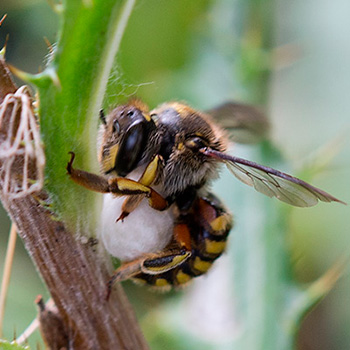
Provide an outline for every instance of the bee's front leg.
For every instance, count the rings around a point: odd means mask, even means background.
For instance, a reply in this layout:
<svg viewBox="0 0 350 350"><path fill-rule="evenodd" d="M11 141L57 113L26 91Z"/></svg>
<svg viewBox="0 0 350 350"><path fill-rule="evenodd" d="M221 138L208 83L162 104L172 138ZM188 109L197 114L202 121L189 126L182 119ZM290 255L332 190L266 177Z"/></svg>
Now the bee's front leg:
<svg viewBox="0 0 350 350"><path fill-rule="evenodd" d="M125 178L114 178L108 179L101 176L77 169L72 166L75 156L74 152L70 152L71 158L66 167L68 173L73 181L86 188L93 191L103 193L112 193L117 196L132 195L139 195L144 194L149 200L149 205L156 210L162 210L166 209L168 205L166 200L164 198L151 188L138 182Z"/></svg>

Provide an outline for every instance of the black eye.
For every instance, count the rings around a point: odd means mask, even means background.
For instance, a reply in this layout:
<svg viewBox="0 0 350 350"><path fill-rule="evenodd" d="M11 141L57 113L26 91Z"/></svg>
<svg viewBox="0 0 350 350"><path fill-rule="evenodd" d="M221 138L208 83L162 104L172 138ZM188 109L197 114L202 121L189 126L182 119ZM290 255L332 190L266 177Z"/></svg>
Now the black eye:
<svg viewBox="0 0 350 350"><path fill-rule="evenodd" d="M145 121L138 121L133 124L129 128L124 135L119 148L115 163L115 169L117 173L121 176L125 176L133 170L141 159L142 155L147 139L148 130L147 125Z"/></svg>
<svg viewBox="0 0 350 350"><path fill-rule="evenodd" d="M134 111L129 111L126 116L128 117L132 117L134 115Z"/></svg>
<svg viewBox="0 0 350 350"><path fill-rule="evenodd" d="M199 150L208 146L208 142L202 138L198 136L188 138L185 142L185 146L195 152L198 152Z"/></svg>

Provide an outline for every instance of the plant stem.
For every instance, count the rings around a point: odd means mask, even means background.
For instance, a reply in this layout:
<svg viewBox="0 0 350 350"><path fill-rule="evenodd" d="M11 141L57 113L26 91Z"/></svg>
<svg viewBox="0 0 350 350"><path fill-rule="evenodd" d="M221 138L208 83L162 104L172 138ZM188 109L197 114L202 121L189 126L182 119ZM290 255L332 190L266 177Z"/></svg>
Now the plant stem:
<svg viewBox="0 0 350 350"><path fill-rule="evenodd" d="M17 232L15 224L12 223L10 231L8 243L4 265L3 276L1 285L0 298L0 338L2 337L3 327L3 323L5 310L6 298L9 285L15 249L17 236Z"/></svg>
<svg viewBox="0 0 350 350"><path fill-rule="evenodd" d="M101 107L110 73L113 65L116 54L117 53L127 24L135 4L135 0L127 0L122 10L118 21L112 23L113 27L104 49L101 53L101 56L99 64L100 68L100 72L95 82L95 87L91 97L88 109L90 112L91 118L93 121ZM89 123L91 128L93 128L92 132L88 133L92 136L89 143L94 144L96 141L96 127L95 123ZM92 155L91 163L96 162L96 156L94 152Z"/></svg>
<svg viewBox="0 0 350 350"><path fill-rule="evenodd" d="M67 333L70 348L75 350L114 349L148 349L131 307L120 285L114 290L108 303L105 299L106 288L105 284L109 277L110 265L103 254L99 255L95 252L95 248L88 244L84 244L69 231L64 222L57 220L57 216L48 207L43 205L47 200L48 194L44 190L18 198L14 198L4 195L4 160L0 158L0 197L6 210L15 224L28 252L38 269L45 282L58 310L58 314ZM9 77L9 73L4 61L0 58L0 102L5 98L4 93L14 92L16 88ZM13 110L10 104L5 111L0 129L0 140L6 140L9 129L16 135L19 123L18 119L14 121L14 128L9 128L9 123ZM23 171L23 154L14 157L10 175L13 181L20 181ZM29 174L36 174L35 162L28 162ZM19 109L16 114L17 119L22 116Z"/></svg>
<svg viewBox="0 0 350 350"><path fill-rule="evenodd" d="M65 0L60 37L52 59L45 71L33 80L39 89L40 103L41 133L44 141L47 164L46 169L47 189L50 193L54 211L70 225L77 233L84 231L94 235L101 197L72 183L66 173L65 167L68 162L68 151L74 151L77 156L76 162L78 166L84 169L98 172L96 151L98 123L98 113L101 106L110 71L127 23L136 0L117 1L113 0L95 0L89 6L79 1L73 1Z"/></svg>

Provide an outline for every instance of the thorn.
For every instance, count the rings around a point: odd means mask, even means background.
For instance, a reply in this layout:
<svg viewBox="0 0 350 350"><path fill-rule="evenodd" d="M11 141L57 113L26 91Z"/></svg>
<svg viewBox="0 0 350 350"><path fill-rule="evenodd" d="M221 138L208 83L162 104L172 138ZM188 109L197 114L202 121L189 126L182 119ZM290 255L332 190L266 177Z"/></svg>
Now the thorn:
<svg viewBox="0 0 350 350"><path fill-rule="evenodd" d="M44 40L46 44L49 49L49 53L52 55L54 53L54 49L52 45L46 36L44 36Z"/></svg>
<svg viewBox="0 0 350 350"><path fill-rule="evenodd" d="M4 14L2 18L0 20L0 27L2 25L4 21L7 17L7 14Z"/></svg>
<svg viewBox="0 0 350 350"><path fill-rule="evenodd" d="M36 77L33 75L29 73L23 71L10 64L7 64L8 67L12 74L19 78L20 79L26 82L32 82L34 81Z"/></svg>
<svg viewBox="0 0 350 350"><path fill-rule="evenodd" d="M59 78L55 69L51 67L49 67L42 73L45 75L49 77L52 81L55 86L60 90L62 89L62 86Z"/></svg>
<svg viewBox="0 0 350 350"><path fill-rule="evenodd" d="M344 256L339 258L337 262L322 276L317 280L311 284L307 291L310 296L311 296L317 301L324 297L334 286L343 274L348 263L350 259L350 256Z"/></svg>
<svg viewBox="0 0 350 350"><path fill-rule="evenodd" d="M55 69L51 67L47 68L46 69L46 70L41 73L37 74L33 74L27 73L21 70L10 64L7 64L9 69L13 75L17 76L20 79L26 82L32 83L33 84L37 86L41 86L45 80L49 79L53 82L54 86L61 90L62 88L59 78Z"/></svg>
<svg viewBox="0 0 350 350"><path fill-rule="evenodd" d="M9 34L7 34L5 40L4 46L3 47L0 51L0 57L1 55L4 60L5 57L7 45L9 38ZM2 18L1 22L3 20Z"/></svg>

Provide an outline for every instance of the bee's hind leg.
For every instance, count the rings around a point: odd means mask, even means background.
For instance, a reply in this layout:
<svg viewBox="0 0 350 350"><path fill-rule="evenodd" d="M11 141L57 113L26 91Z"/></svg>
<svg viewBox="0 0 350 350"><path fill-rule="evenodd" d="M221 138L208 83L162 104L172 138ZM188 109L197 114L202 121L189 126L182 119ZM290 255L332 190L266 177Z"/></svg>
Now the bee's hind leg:
<svg viewBox="0 0 350 350"><path fill-rule="evenodd" d="M144 273L150 275L157 275L168 271L176 267L185 261L191 256L191 252L186 250L185 248L178 247L175 249L171 249L161 252L157 254L149 254L139 259L134 260L130 262L124 263L118 268L110 279L107 284L107 288L106 299L108 300L114 283L123 281L131 278L136 275L140 273Z"/></svg>
<svg viewBox="0 0 350 350"><path fill-rule="evenodd" d="M111 292L112 287L115 282L120 282L128 279L140 273L151 275L158 275L173 269L181 264L191 257L192 253L190 233L188 226L184 223L180 222L174 226L174 239L164 251L154 254L148 254L140 258L130 262L124 263L117 269L107 284L107 300Z"/></svg>

